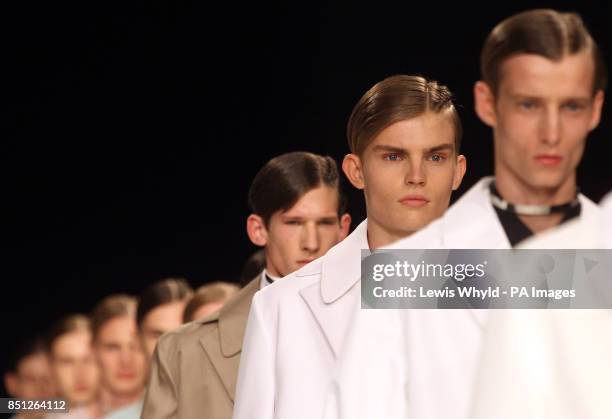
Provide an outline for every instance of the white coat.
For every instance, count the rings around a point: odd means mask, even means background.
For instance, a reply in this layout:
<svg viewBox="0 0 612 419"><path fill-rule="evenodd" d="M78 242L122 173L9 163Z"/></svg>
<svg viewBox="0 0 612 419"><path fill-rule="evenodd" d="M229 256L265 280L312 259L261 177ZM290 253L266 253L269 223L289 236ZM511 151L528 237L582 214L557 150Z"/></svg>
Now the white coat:
<svg viewBox="0 0 612 419"><path fill-rule="evenodd" d="M344 240L329 250L327 254L297 271L257 292L253 300L245 334L237 384L233 419L316 419L322 416L323 403L336 359L342 348L346 329L359 305L360 251L368 248L367 235L367 221L364 221Z"/></svg>
<svg viewBox="0 0 612 419"><path fill-rule="evenodd" d="M576 418L607 419L612 418L612 400L610 393L612 380L612 310L502 310L492 313L489 320L489 332L484 346L482 363L476 390L478 397L474 404L472 419L508 419L512 418L533 419L543 418L570 419ZM559 228L529 240L522 244L521 248L544 249L567 248L585 249L612 248L612 195L602 202L602 211L589 217L582 217ZM581 264L576 264L577 271L584 268Z"/></svg>
<svg viewBox="0 0 612 419"><path fill-rule="evenodd" d="M465 419L470 415L487 323L488 310L421 310L393 310L379 311L361 310L353 323L326 404L325 419L396 418L443 419ZM445 215L414 235L393 244L390 248L495 249L510 249L511 245L490 201L489 192L490 177L478 182L447 211ZM595 204L581 195L581 218L588 218L599 211Z"/></svg>

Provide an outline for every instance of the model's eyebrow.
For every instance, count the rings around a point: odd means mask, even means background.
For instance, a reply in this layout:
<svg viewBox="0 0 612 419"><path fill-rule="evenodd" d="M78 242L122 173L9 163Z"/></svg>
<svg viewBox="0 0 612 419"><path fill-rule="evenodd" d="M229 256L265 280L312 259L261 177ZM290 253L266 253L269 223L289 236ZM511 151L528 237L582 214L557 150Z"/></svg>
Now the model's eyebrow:
<svg viewBox="0 0 612 419"><path fill-rule="evenodd" d="M373 147L373 151L378 152L376 151L389 152L402 154L406 154L409 153L405 149L397 147L386 145L376 145Z"/></svg>
<svg viewBox="0 0 612 419"><path fill-rule="evenodd" d="M449 143L445 143L430 148L425 150L428 153L432 153L444 151L454 151L454 144Z"/></svg>
<svg viewBox="0 0 612 419"><path fill-rule="evenodd" d="M121 346L119 343L111 342L108 343L102 343L101 346L107 349L120 349L121 347Z"/></svg>
<svg viewBox="0 0 612 419"><path fill-rule="evenodd" d="M307 218L302 216L297 215L293 215L281 214L281 218L285 221L303 221L307 220ZM317 221L337 221L338 219L338 215L334 213L335 214L326 215L322 216L317 219Z"/></svg>
<svg viewBox="0 0 612 419"><path fill-rule="evenodd" d="M514 100L529 100L538 101L542 99L539 97L527 94L523 94L517 93L515 94L511 94L510 97Z"/></svg>
<svg viewBox="0 0 612 419"><path fill-rule="evenodd" d="M402 148L385 145L377 145L372 149L375 151L379 151L396 153L401 154L409 154L408 151ZM450 143L443 143L425 149L424 152L429 153L438 152L447 150L452 151L454 150L454 144Z"/></svg>
<svg viewBox="0 0 612 419"><path fill-rule="evenodd" d="M511 94L510 97L514 100L522 100L541 101L545 99L540 97L539 97L528 94L515 93L517 94ZM592 100L592 96L570 96L561 99L561 102L566 102L575 101L587 103Z"/></svg>
<svg viewBox="0 0 612 419"><path fill-rule="evenodd" d="M334 216L324 216L319 218L318 221L321 222L337 222L338 220L338 216L336 215L332 215Z"/></svg>

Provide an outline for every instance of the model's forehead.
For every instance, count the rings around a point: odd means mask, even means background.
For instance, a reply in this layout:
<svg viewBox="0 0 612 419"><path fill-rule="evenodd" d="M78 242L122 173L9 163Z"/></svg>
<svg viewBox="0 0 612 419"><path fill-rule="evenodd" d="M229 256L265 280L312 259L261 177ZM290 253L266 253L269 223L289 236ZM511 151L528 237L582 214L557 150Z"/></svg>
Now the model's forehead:
<svg viewBox="0 0 612 419"><path fill-rule="evenodd" d="M296 203L289 210L279 213L283 217L293 217L314 218L330 216L334 217L337 215L339 196L336 188L323 184L316 187L308 191L300 197Z"/></svg>
<svg viewBox="0 0 612 419"><path fill-rule="evenodd" d="M416 117L400 121L390 125L381 131L367 147L372 150L382 147L395 147L405 149L426 149L438 146L445 143L454 144L455 128L452 119L452 114L448 111L435 112L427 112Z"/></svg>
<svg viewBox="0 0 612 419"><path fill-rule="evenodd" d="M567 55L557 62L536 54L518 54L505 60L500 67L500 81L499 90L501 94L506 94L524 96L549 97L591 97L595 68L592 56L587 50L577 54Z"/></svg>

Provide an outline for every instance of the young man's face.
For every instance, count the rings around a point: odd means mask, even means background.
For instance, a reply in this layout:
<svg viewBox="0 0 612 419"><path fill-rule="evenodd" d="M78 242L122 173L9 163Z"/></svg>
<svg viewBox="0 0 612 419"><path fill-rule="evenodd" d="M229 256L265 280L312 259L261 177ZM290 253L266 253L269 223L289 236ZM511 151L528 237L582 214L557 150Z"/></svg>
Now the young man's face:
<svg viewBox="0 0 612 419"><path fill-rule="evenodd" d="M496 175L501 183L508 178L515 185L533 189L555 189L565 187L573 189L575 185L575 171L582 157L588 133L598 125L603 99L603 91L593 95L594 62L589 52L584 52L564 57L561 61L556 62L534 54L519 54L504 61L500 68L500 83L496 97L491 96L491 108L490 118L480 113L481 119L494 129Z"/></svg>
<svg viewBox="0 0 612 419"><path fill-rule="evenodd" d="M102 372L102 383L105 389L115 396L128 397L136 395L143 390L146 371L146 362L145 355L136 332L136 323L132 315L113 317L100 327L94 346L95 352Z"/></svg>
<svg viewBox="0 0 612 419"><path fill-rule="evenodd" d="M145 352L150 359L152 357L157 341L163 334L179 327L182 323L182 317L186 301L177 301L160 305L156 307L148 313L143 320L141 326L141 338Z"/></svg>
<svg viewBox="0 0 612 419"><path fill-rule="evenodd" d="M465 171L465 157L457 155L455 147L455 129L450 115L446 112L436 113L428 112L417 117L397 122L385 128L367 146L361 156L351 154L346 157L343 168L353 186L364 190L367 208L369 228L377 231L376 243L370 243L371 246L377 247L407 236L423 227L443 214L448 207L452 190L458 187Z"/></svg>
<svg viewBox="0 0 612 419"><path fill-rule="evenodd" d="M55 396L55 390L52 382L50 370L49 359L45 353L39 352L27 356L21 359L18 364L15 372L8 373L5 382L7 391L12 397L23 398L46 398Z"/></svg>
<svg viewBox="0 0 612 419"><path fill-rule="evenodd" d="M285 276L299 269L308 263L324 254L347 235L350 222L350 217L347 213L339 219L338 214L339 199L337 189L326 186L320 186L307 192L289 210L275 212L270 219L267 227L263 227L259 233L265 235L265 240L258 242L252 239L256 244L265 246L267 259L266 268L271 275L281 277Z"/></svg>
<svg viewBox="0 0 612 419"><path fill-rule="evenodd" d="M62 335L55 340L51 352L51 367L60 394L68 399L73 406L85 405L94 401L97 395L99 379L99 368L94 357L92 347L91 334L86 331L77 331Z"/></svg>

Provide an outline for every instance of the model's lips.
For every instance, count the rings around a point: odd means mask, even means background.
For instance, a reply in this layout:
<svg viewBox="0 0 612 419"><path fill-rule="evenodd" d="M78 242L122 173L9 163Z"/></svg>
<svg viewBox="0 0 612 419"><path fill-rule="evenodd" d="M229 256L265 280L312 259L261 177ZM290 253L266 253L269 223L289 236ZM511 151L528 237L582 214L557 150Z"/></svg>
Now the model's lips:
<svg viewBox="0 0 612 419"><path fill-rule="evenodd" d="M298 264L302 264L304 265L309 263L313 261L314 260L316 259L314 258L308 258L306 259L298 260L297 262Z"/></svg>
<svg viewBox="0 0 612 419"><path fill-rule="evenodd" d="M559 164L563 159L563 157L559 155L549 154L539 154L541 155L536 155L534 159L540 164L544 166L555 166Z"/></svg>
<svg viewBox="0 0 612 419"><path fill-rule="evenodd" d="M404 205L410 207L420 207L425 205L430 201L422 195L408 195L397 201Z"/></svg>
<svg viewBox="0 0 612 419"><path fill-rule="evenodd" d="M84 392L89 391L90 388L88 384L76 384L74 390L77 392Z"/></svg>
<svg viewBox="0 0 612 419"><path fill-rule="evenodd" d="M136 374L132 372L125 372L121 373L118 373L117 376L120 379L130 380L135 378Z"/></svg>

